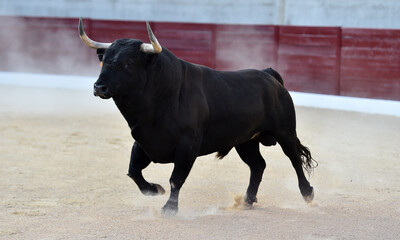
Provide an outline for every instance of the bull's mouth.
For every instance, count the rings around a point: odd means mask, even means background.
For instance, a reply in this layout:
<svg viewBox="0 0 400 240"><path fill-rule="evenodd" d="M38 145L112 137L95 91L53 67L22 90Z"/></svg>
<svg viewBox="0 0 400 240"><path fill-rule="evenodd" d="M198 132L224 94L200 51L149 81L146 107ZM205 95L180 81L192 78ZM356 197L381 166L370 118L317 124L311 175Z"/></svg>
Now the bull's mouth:
<svg viewBox="0 0 400 240"><path fill-rule="evenodd" d="M101 98L103 99L107 99L111 98L111 96L103 95L98 94L96 95L95 93L95 96L97 96Z"/></svg>

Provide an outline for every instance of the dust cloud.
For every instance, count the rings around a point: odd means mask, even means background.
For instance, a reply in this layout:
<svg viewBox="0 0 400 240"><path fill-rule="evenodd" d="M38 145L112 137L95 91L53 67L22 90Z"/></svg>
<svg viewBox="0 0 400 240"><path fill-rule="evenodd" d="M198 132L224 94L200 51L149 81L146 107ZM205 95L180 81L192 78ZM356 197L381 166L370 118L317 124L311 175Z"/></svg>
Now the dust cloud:
<svg viewBox="0 0 400 240"><path fill-rule="evenodd" d="M95 51L86 47L79 38L77 29L78 19L63 19L51 18L47 19L23 17L1 16L2 21L0 25L2 29L0 29L2 46L0 46L1 53L0 64L0 71L16 72L45 73L75 75L89 75L94 76L98 74L99 68Z"/></svg>

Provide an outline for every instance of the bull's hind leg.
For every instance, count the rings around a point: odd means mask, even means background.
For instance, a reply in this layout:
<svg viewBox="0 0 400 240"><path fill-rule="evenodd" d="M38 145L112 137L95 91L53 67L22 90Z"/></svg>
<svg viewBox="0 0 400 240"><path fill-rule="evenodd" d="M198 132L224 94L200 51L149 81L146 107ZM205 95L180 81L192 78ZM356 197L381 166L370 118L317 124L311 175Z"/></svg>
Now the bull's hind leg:
<svg viewBox="0 0 400 240"><path fill-rule="evenodd" d="M279 138L278 137L278 142L281 146L285 154L289 157L298 177L298 183L300 191L305 201L309 203L313 200L314 194L313 188L305 177L303 169L303 165L310 170L311 166L311 155L308 150L308 149L303 146L297 138L296 136L284 136ZM307 149L308 155L304 154L304 150L302 149ZM302 156L304 156L304 160L303 161Z"/></svg>
<svg viewBox="0 0 400 240"><path fill-rule="evenodd" d="M255 139L250 141L236 146L236 150L241 158L250 168L251 173L249 185L246 194L245 201L247 205L251 206L254 202L258 202L256 197L260 183L262 179L263 173L266 166L265 160L262 157L259 150L259 143Z"/></svg>
<svg viewBox="0 0 400 240"><path fill-rule="evenodd" d="M164 194L165 190L161 186L157 184L149 183L143 178L142 171L145 168L149 165L151 161L147 155L140 146L140 145L135 142L132 148L131 157L128 173L127 175L132 178L139 188L141 192L145 195L155 195Z"/></svg>

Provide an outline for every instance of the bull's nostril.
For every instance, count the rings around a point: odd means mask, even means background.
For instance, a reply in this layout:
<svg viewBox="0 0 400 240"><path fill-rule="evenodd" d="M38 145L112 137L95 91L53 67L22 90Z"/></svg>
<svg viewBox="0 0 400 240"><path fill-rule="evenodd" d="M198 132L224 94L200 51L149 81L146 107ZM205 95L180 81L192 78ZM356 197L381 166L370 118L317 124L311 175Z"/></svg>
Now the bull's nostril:
<svg viewBox="0 0 400 240"><path fill-rule="evenodd" d="M106 85L98 84L94 84L94 95L97 96L98 96L102 98L109 98L110 93L107 86Z"/></svg>

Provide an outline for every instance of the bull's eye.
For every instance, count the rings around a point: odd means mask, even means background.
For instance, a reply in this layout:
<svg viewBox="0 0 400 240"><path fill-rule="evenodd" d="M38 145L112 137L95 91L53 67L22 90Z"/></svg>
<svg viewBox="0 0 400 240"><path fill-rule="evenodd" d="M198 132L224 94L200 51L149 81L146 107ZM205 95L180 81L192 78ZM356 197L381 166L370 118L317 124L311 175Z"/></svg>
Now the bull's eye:
<svg viewBox="0 0 400 240"><path fill-rule="evenodd" d="M110 60L106 60L108 61L105 61L105 64L109 67L113 68L121 66L121 63L119 62L114 61Z"/></svg>

